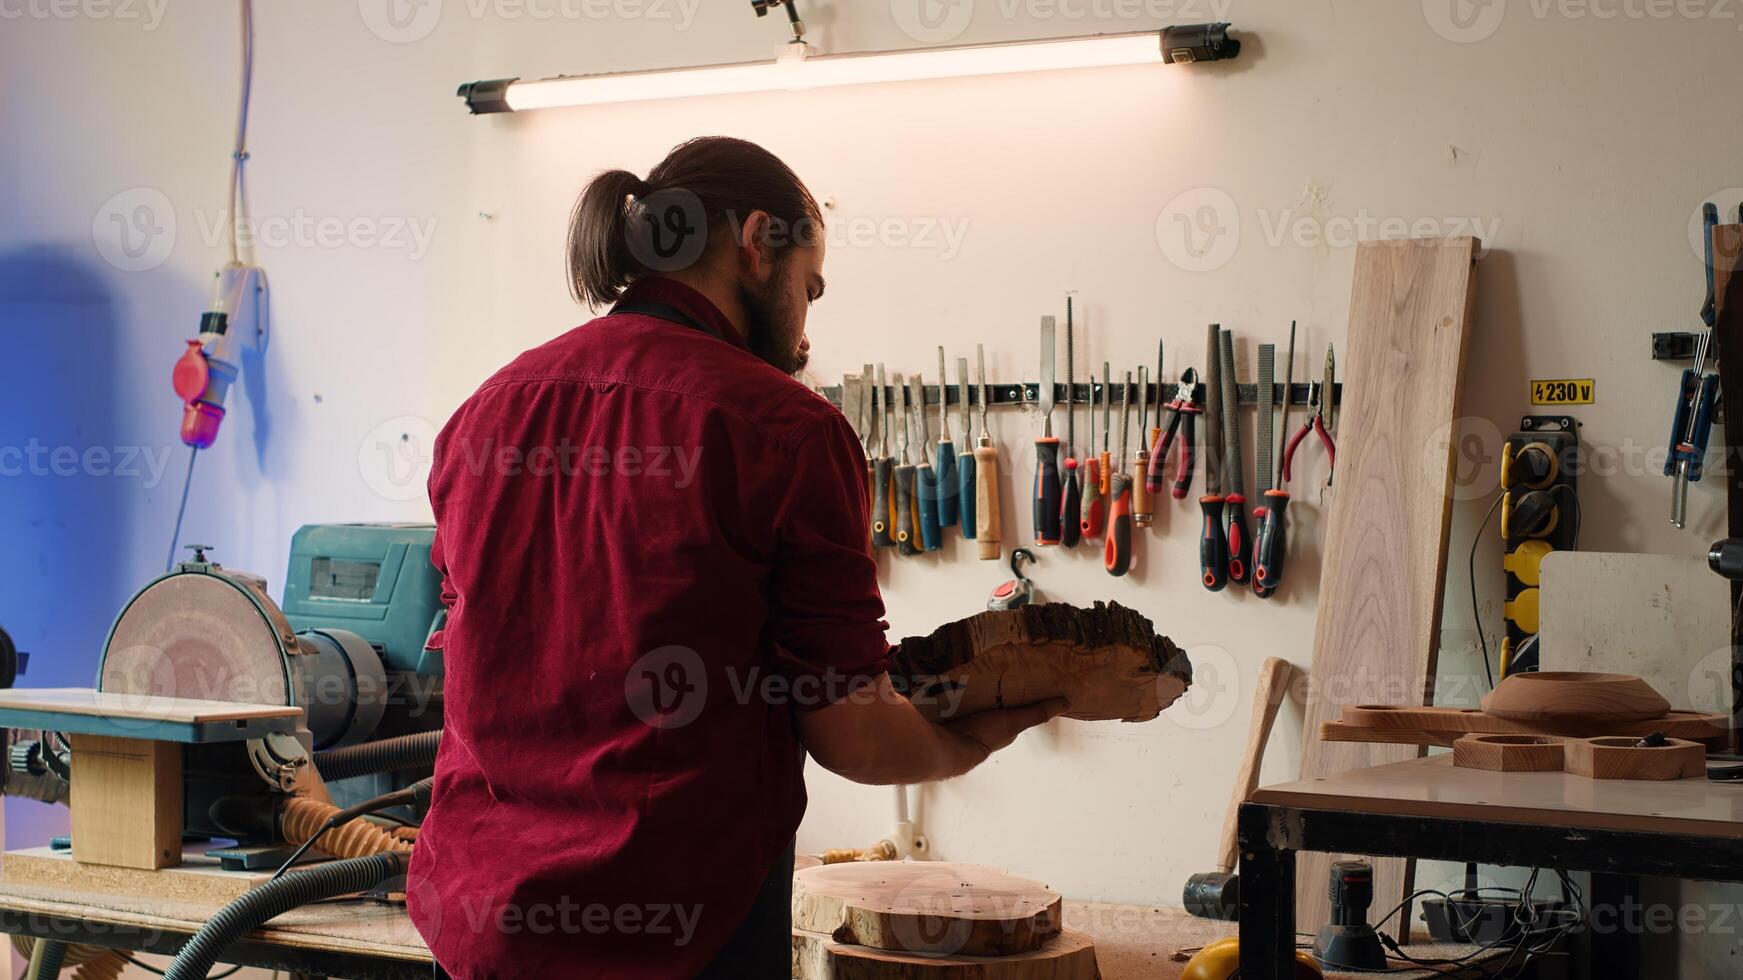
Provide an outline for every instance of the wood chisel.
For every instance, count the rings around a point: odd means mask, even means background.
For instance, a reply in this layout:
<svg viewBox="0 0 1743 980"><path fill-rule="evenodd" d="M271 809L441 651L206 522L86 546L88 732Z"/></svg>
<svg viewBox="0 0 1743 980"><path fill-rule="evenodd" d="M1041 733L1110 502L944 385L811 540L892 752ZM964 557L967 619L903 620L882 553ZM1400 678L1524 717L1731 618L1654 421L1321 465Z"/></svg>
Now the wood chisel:
<svg viewBox="0 0 1743 980"><path fill-rule="evenodd" d="M1067 435L1064 451L1064 468L1060 522L1060 542L1066 547L1076 547L1082 535L1081 496L1075 438L1074 384L1075 380L1074 366L1075 342L1073 298L1067 295L1066 367L1065 406Z"/></svg>
<svg viewBox="0 0 1743 980"><path fill-rule="evenodd" d="M841 385L841 412L862 444L862 454L866 459L866 485L869 492L871 484L871 472L869 434L864 425L863 400L868 384L863 384L859 376L844 375Z"/></svg>
<svg viewBox="0 0 1743 980"><path fill-rule="evenodd" d="M1103 404L1102 448L1099 454L1099 487L1101 496L1105 497L1109 494L1112 460L1109 451L1109 442L1111 435L1111 371L1109 362L1104 361L1102 394Z"/></svg>
<svg viewBox="0 0 1743 980"><path fill-rule="evenodd" d="M970 409L971 397L967 357L958 357L957 362L958 393L961 415L961 430L964 436L964 447L957 457L957 465L959 513L961 531L964 538L973 539L977 534L976 513L976 471Z"/></svg>
<svg viewBox="0 0 1743 980"><path fill-rule="evenodd" d="M1108 527L1104 555L1105 567L1112 576L1124 576L1130 568L1132 540L1132 503L1130 489L1130 477L1124 472L1130 416L1132 376L1128 370L1121 394L1122 408L1122 421L1120 447L1115 471L1110 478Z"/></svg>
<svg viewBox="0 0 1743 980"><path fill-rule="evenodd" d="M1258 345L1258 397L1255 458L1255 504L1253 512L1256 534L1252 582L1255 594L1263 598L1271 597L1275 590L1267 585L1260 573L1264 570L1264 550L1270 491L1274 490L1273 455L1275 384L1275 344Z"/></svg>
<svg viewBox="0 0 1743 980"><path fill-rule="evenodd" d="M894 376L892 396L901 398L903 409L900 444L900 459L893 469L894 498L892 508L894 512L895 545L902 555L914 555L919 550L915 541L915 468L910 459L911 413L908 391L901 374L897 372Z"/></svg>
<svg viewBox="0 0 1743 980"><path fill-rule="evenodd" d="M926 415L925 387L921 375L917 374L909 379L918 427L916 431L918 445L916 473L916 515L923 551L939 551L942 545L939 519L939 508L937 476L929 456L929 433Z"/></svg>
<svg viewBox="0 0 1743 980"><path fill-rule="evenodd" d="M1041 318L1040 334L1041 344L1039 398L1044 419L1043 434L1036 439L1036 472L1033 497L1033 521L1036 544L1043 546L1057 545L1060 541L1061 492L1059 466L1059 441L1051 432L1051 414L1055 401L1056 378L1055 367L1056 337L1056 322L1054 316L1045 316Z"/></svg>
<svg viewBox="0 0 1743 980"><path fill-rule="evenodd" d="M937 517L940 529L956 525L959 521L958 479L956 470L957 456L950 432L948 420L948 379L944 347L938 348L940 398L939 403L940 435L935 466L935 474L937 498Z"/></svg>
<svg viewBox="0 0 1743 980"><path fill-rule="evenodd" d="M1081 456L1081 467L1083 471L1082 493L1083 493L1081 532L1083 538L1094 540L1102 535L1105 515L1101 473L1096 447L1095 428L1097 387L1094 382L1093 368L1089 372L1090 381L1088 387L1088 437L1085 449Z"/></svg>
<svg viewBox="0 0 1743 980"><path fill-rule="evenodd" d="M896 543L892 534L895 521L894 506L892 497L893 463L890 453L893 428L889 389L886 384L885 367L881 362L877 367L873 399L874 413L880 404L882 408L882 422L878 434L878 454L873 461L872 541L876 546L893 547Z"/></svg>
<svg viewBox="0 0 1743 980"><path fill-rule="evenodd" d="M859 408L859 425L865 452L868 496L868 507L872 506L875 496L872 446L875 440L878 420L875 405L872 400L875 381L872 364L868 363L863 366L858 382L856 397Z"/></svg>
<svg viewBox="0 0 1743 980"><path fill-rule="evenodd" d="M1240 416L1238 394L1238 379L1234 361L1232 331L1223 331L1220 340L1220 379L1223 397L1222 422L1224 440L1223 473L1228 491L1224 499L1224 514L1229 580L1236 584L1248 584L1250 574L1251 544L1245 510L1244 469L1240 446Z"/></svg>
<svg viewBox="0 0 1743 980"><path fill-rule="evenodd" d="M1220 341L1220 324L1211 324L1207 329L1207 354L1205 438L1204 450L1206 482L1206 492L1200 499L1204 525L1201 533L1200 548L1201 578L1206 589L1215 592L1223 590L1227 584L1227 549L1222 518L1223 504L1221 469L1223 433L1221 426Z"/></svg>
<svg viewBox="0 0 1743 980"><path fill-rule="evenodd" d="M987 413L990 402L990 388L987 381L984 348L977 344L977 362L980 391L980 433L974 455L975 464L976 534L978 557L982 560L997 560L1002 553L998 454L987 425Z"/></svg>
<svg viewBox="0 0 1743 980"><path fill-rule="evenodd" d="M1137 396L1139 400L1139 441L1134 454L1130 481L1132 500L1132 520L1137 527L1149 527L1153 521L1152 498L1147 486L1147 477L1150 452L1148 406L1148 380L1147 367L1139 366Z"/></svg>

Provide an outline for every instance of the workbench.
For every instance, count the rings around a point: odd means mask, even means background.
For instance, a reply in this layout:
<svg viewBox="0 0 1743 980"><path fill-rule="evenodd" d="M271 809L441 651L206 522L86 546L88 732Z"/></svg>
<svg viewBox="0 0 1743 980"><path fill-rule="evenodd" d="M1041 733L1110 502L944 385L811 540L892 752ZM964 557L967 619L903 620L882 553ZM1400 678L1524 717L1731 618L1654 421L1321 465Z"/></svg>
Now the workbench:
<svg viewBox="0 0 1743 980"><path fill-rule="evenodd" d="M1241 975L1248 980L1289 980L1296 941L1296 854L1307 851L1441 860L1593 872L1588 905L1624 910L1634 876L1646 875L1728 882L1743 882L1743 784L1692 779L1666 781L1596 780L1562 772L1499 772L1454 767L1450 754L1439 755L1261 788L1241 808L1239 816ZM1605 963L1606 977L1638 976L1638 928L1593 930L1593 960ZM1376 895L1374 914L1383 914L1397 899Z"/></svg>
<svg viewBox="0 0 1743 980"><path fill-rule="evenodd" d="M277 918L225 954L221 962L318 975L375 980L428 980L432 972L430 954L402 908L365 900L307 906ZM0 931L172 956L216 908L210 904L82 891L42 885L0 884ZM1189 952L1235 932L1235 923L1193 918L1179 908L1066 901L1064 922L1094 940L1103 980L1178 980ZM1454 956L1469 952L1469 947L1422 947L1414 951L1426 956ZM1389 976L1406 980L1419 974L1404 972Z"/></svg>

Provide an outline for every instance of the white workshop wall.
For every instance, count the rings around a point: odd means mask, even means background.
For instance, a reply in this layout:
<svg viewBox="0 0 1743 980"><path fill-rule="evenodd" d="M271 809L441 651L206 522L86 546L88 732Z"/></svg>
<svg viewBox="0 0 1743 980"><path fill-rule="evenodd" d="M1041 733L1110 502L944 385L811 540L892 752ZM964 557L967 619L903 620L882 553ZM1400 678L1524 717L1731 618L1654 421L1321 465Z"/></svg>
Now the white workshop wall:
<svg viewBox="0 0 1743 980"><path fill-rule="evenodd" d="M645 172L674 142L706 132L748 136L780 154L834 207L828 297L812 312L814 375L831 383L869 359L934 379L938 342L954 357L984 342L995 379L1034 376L1037 316L1062 313L1065 290L1080 290L1090 333L1086 363L1152 364L1158 337L1168 342L1168 377L1203 361L1203 325L1213 319L1237 330L1249 380L1257 341L1286 342L1289 320L1301 322L1297 375L1317 376L1327 341L1343 346L1353 232L1383 221L1486 234L1465 400L1479 438L1516 427L1531 377L1596 377L1599 403L1577 413L1619 472L1583 485L1585 545L1598 550L1696 553L1723 531L1716 479L1695 488L1691 531L1672 532L1657 463L1675 371L1646 360L1648 331L1692 326L1702 279L1686 226L1703 198L1743 198L1743 139L1724 95L1743 80L1735 9L1657 18L1635 8L1489 4L1462 30L1440 1L1137 5L971 2L960 42L1119 30L1225 17L1247 41L1239 62L1014 76L468 118L452 92L459 81L761 58L784 31L735 4L640 6L641 16L593 19L600 7L424 2L403 23L383 19L384 0L261 3L251 179L255 215L290 240L260 247L274 290L275 339L260 371L235 393L219 447L199 464L185 539L213 543L221 560L281 581L290 533L302 522L419 517L428 511L392 450L416 456L449 411L504 360L582 320L563 289L561 243L568 205L589 173L615 165ZM167 368L194 327L221 250L216 242L235 89L234 5L207 1L45 14L1 20L0 255L60 257L99 282L115 314L102 393L119 407L69 440L172 448L177 412ZM1080 603L1106 598L1139 608L1182 644L1212 646L1202 688L1220 692L1150 725L1055 723L969 776L923 793L923 821L936 857L1008 864L1082 897L1172 903L1186 875L1207 868L1245 731L1253 665L1267 654L1310 660L1322 471L1317 458L1296 484L1291 585L1275 602L1207 594L1195 584L1194 510L1174 504L1143 539L1134 575L1111 581L1094 553L1047 552L1033 574L1049 598ZM3 518L42 576L80 586L68 556L100 548L111 566L99 608L115 608L162 563L182 456L152 487L131 483L112 505L120 530L27 535L28 513ZM954 542L940 556L884 564L893 637L974 612L1006 570ZM869 844L888 828L890 795L815 772L801 849ZM1476 670L1463 559L1495 473L1477 458L1456 516L1444 662L1455 672ZM912 46L898 22L911 2L820 5L806 15L817 41L836 51ZM127 272L104 261L94 244L145 201L176 222L173 243L155 268ZM1007 541L1027 535L1034 418L1000 410L992 423L1005 452ZM41 649L90 671L90 642L56 650L51 608L0 609L0 624L36 618ZM1205 204L1223 232L1203 262L1186 255L1175 215ZM1301 715L1295 705L1281 717L1266 780L1293 776ZM1499 630L1497 555L1485 545L1480 588L1488 630ZM90 381L69 367L64 392L81 398ZM325 219L347 226L331 243L312 229Z"/></svg>

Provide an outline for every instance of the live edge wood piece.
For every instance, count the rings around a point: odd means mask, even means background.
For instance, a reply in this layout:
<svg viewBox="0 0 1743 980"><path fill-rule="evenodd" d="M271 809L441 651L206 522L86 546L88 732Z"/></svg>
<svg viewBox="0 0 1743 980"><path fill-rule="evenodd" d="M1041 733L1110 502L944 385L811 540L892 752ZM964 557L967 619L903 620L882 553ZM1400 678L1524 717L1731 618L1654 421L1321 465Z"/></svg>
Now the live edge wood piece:
<svg viewBox="0 0 1743 980"><path fill-rule="evenodd" d="M1065 931L1035 951L1002 957L944 956L886 951L836 942L826 935L797 930L793 931L792 974L798 980L1101 980L1093 943L1079 933Z"/></svg>
<svg viewBox="0 0 1743 980"><path fill-rule="evenodd" d="M1343 399L1335 428L1339 451L1329 501L1311 676L1312 688L1305 714L1301 778L1307 780L1416 757L1418 747L1325 741L1319 727L1336 718L1346 705L1383 702L1426 704L1439 640L1454 474L1452 429L1458 416L1479 242L1470 236L1440 239L1361 243L1357 245L1347 341L1337 353L1344 377ZM1331 855L1302 854L1298 872L1298 928L1313 931L1330 918L1326 884ZM1374 860L1375 907L1388 909L1404 897L1405 871L1402 859ZM1296 488L1296 501L1315 499L1310 488Z"/></svg>
<svg viewBox="0 0 1743 980"><path fill-rule="evenodd" d="M1134 610L1101 601L1087 609L1060 603L1037 604L1006 611L985 612L941 627L929 636L905 638L892 654L891 681L910 697L923 714L934 720L957 718L992 708L1021 706L1064 696L1071 705L1066 717L1082 720L1152 720L1186 690L1192 680L1189 658L1169 638L1157 635L1150 621Z"/></svg>
<svg viewBox="0 0 1743 980"><path fill-rule="evenodd" d="M1035 951L1060 932L1062 897L1043 885L994 868L951 862L869 862L818 866L794 874L791 921L795 930L825 934L840 943L877 949L943 955L1004 956Z"/></svg>

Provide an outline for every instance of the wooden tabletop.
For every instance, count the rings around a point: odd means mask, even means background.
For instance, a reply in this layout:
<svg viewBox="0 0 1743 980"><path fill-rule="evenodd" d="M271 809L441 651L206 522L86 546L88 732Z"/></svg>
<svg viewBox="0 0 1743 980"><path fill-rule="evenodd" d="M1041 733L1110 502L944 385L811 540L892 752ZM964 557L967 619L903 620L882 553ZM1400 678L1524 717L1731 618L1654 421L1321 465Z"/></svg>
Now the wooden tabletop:
<svg viewBox="0 0 1743 980"><path fill-rule="evenodd" d="M0 689L0 726L11 728L44 728L66 733L183 742L238 741L296 729L302 715L302 708L98 691L86 688Z"/></svg>
<svg viewBox="0 0 1743 980"><path fill-rule="evenodd" d="M1095 943L1103 980L1179 980L1188 956L1207 943L1236 934L1236 923L1193 918L1177 907L1156 907L1066 900L1063 916L1065 927L1084 933ZM250 937L255 941L304 950L428 964L429 951L402 907L361 901L303 907L275 919ZM213 904L161 898L108 894L40 885L0 884L0 910L186 934L193 934L218 907ZM1414 946L1410 951L1421 957L1455 957L1471 952L1469 947ZM1395 980L1433 974L1390 973Z"/></svg>
<svg viewBox="0 0 1743 980"><path fill-rule="evenodd" d="M1562 772L1498 772L1454 767L1450 753L1261 788L1250 797L1254 803L1331 811L1536 824L1576 828L1693 835L1743 840L1743 784L1695 778L1663 781L1597 780Z"/></svg>

